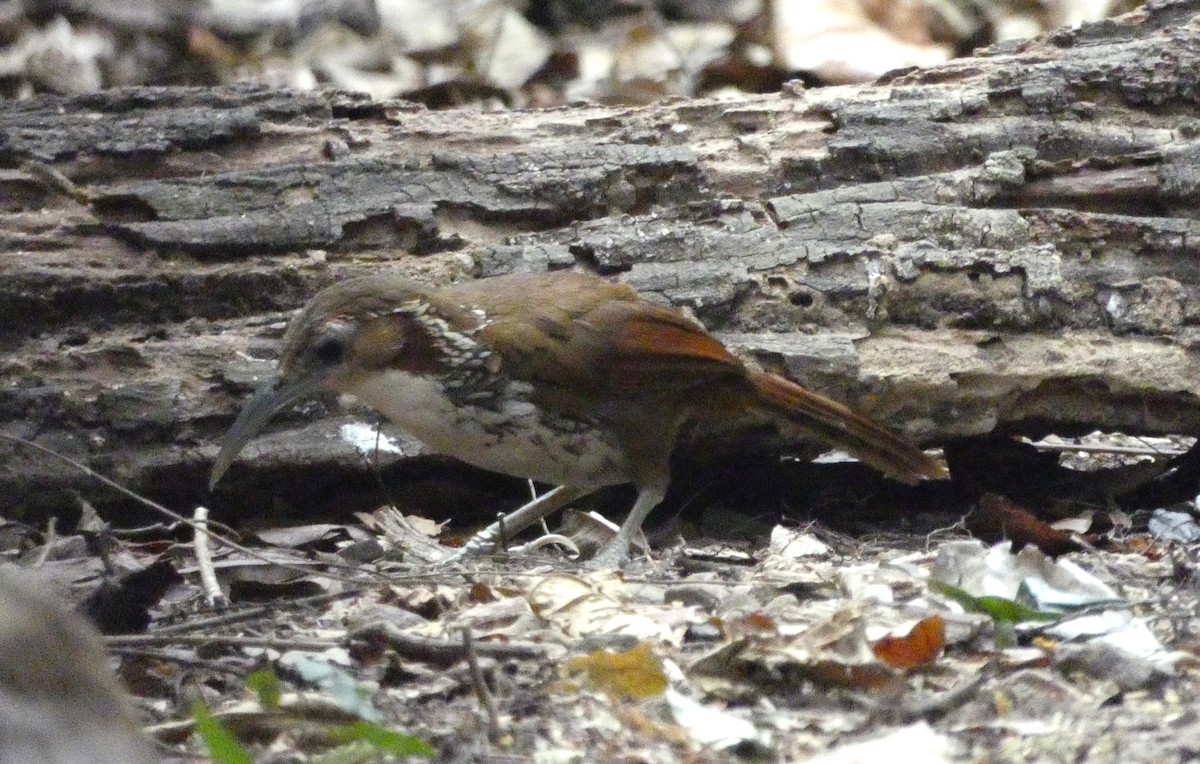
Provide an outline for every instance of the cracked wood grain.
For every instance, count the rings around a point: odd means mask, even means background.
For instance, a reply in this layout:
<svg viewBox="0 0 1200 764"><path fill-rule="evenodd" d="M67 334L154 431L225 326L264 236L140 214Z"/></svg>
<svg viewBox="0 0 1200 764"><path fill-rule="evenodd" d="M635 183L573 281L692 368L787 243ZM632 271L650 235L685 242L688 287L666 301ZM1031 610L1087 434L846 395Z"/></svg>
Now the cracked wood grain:
<svg viewBox="0 0 1200 764"><path fill-rule="evenodd" d="M653 297L692 312L744 353L931 444L957 437L1120 430L1143 433L1200 432L1200 391L1194 350L1200 319L1197 159L1200 155L1200 0L1162 0L1129 17L1002 46L935 68L894 73L872 86L668 102L646 107L583 105L533 112L432 111L339 93L301 93L253 87L211 89L143 88L5 104L0 124L0 428L78 457L158 500L184 505L207 501L202 476L234 409L265 368L288 313L321 286L353 272L392 267L436 283L519 270L578 267L618 277ZM213 506L237 509L269 500L251 482L285 503L371 490L362 455L336 437L338 420L320 400L289 414L249 453ZM7 514L69 509L84 480L5 446L0 455L0 509ZM381 456L386 466L410 463L420 447L402 437L403 449ZM48 183L35 166L62 173L76 193ZM102 493L89 499L102 508L124 507L124 499Z"/></svg>

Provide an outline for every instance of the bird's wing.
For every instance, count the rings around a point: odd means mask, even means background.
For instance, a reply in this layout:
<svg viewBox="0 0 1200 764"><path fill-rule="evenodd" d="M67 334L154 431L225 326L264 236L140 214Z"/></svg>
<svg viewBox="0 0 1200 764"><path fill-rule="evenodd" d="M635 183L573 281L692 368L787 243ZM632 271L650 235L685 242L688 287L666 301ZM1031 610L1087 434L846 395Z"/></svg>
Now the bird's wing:
<svg viewBox="0 0 1200 764"><path fill-rule="evenodd" d="M602 349L599 357L591 359L593 370L609 391L636 395L666 387L678 390L729 376L744 377L744 366L718 340L693 321L673 310L640 301L614 302L601 306L577 319L577 323L593 331L600 338L594 345Z"/></svg>
<svg viewBox="0 0 1200 764"><path fill-rule="evenodd" d="M746 375L742 363L700 325L672 309L648 302L626 287L579 274L561 273L521 282L520 309L502 307L487 319L478 336L496 350L505 372L518 379L552 387L625 397L654 396L665 391L679 391L683 380L699 385L719 377Z"/></svg>

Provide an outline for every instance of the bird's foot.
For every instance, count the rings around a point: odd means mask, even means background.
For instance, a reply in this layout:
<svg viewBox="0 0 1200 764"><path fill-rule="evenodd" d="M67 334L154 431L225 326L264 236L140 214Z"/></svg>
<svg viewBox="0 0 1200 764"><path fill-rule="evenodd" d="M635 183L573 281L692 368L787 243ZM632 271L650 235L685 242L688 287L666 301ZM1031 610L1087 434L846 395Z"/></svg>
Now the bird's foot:
<svg viewBox="0 0 1200 764"><path fill-rule="evenodd" d="M618 536L604 546L596 556L582 563L583 567L592 570L609 570L622 568L630 561L630 551L628 541Z"/></svg>
<svg viewBox="0 0 1200 764"><path fill-rule="evenodd" d="M468 558L477 558L504 551L508 539L573 500L587 493L587 491L564 486L560 486L536 498L510 514L501 516L493 523L475 535L455 554L445 562L450 563L463 561ZM518 553L525 548L536 549L537 541L534 546L525 545L516 549ZM562 537L555 536L553 543Z"/></svg>

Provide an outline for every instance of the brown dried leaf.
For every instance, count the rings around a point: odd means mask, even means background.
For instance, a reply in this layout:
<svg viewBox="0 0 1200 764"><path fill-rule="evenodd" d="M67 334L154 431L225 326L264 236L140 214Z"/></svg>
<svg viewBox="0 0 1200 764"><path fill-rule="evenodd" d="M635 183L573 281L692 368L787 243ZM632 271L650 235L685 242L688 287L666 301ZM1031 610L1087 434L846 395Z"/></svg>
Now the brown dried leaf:
<svg viewBox="0 0 1200 764"><path fill-rule="evenodd" d="M935 661L945 646L945 622L940 616L934 615L919 621L905 636L886 636L872 643L872 650L877 658L892 667L908 670L927 665Z"/></svg>
<svg viewBox="0 0 1200 764"><path fill-rule="evenodd" d="M773 635L765 633L749 634L724 645L693 664L692 669L698 674L728 678L740 683L749 682L771 685L804 679L824 685L867 689L879 687L895 680L895 672L876 658L866 638L861 605L849 604L807 630L793 636Z"/></svg>

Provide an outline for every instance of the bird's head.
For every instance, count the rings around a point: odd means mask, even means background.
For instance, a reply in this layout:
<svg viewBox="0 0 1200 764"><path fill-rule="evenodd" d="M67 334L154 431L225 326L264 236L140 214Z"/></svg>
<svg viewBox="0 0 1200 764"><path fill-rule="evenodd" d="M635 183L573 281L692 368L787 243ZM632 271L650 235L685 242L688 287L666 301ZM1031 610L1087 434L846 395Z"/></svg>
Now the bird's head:
<svg viewBox="0 0 1200 764"><path fill-rule="evenodd" d="M414 331L414 318L427 303L427 292L420 286L394 276L372 275L343 281L318 293L290 322L283 339L280 358L275 374L258 389L226 433L211 472L210 489L214 487L247 443L258 434L277 411L322 392L353 392L362 377L392 364L419 365L428 340L422 332Z"/></svg>

